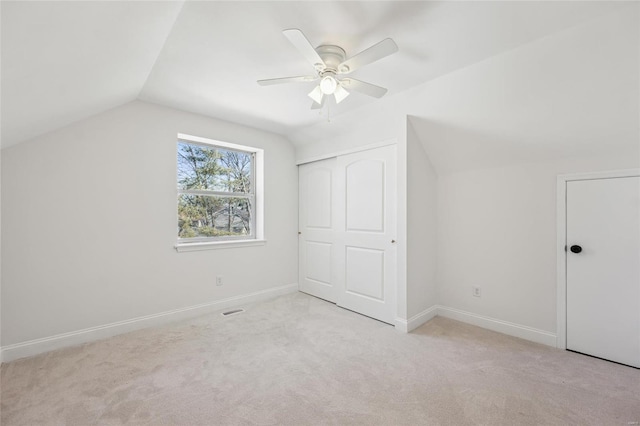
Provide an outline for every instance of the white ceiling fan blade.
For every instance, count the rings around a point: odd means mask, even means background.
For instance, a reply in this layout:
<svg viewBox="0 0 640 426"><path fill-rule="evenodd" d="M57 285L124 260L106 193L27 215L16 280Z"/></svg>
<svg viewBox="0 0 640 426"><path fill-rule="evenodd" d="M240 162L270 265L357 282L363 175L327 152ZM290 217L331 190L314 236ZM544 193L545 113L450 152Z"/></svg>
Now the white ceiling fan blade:
<svg viewBox="0 0 640 426"><path fill-rule="evenodd" d="M289 40L312 65L317 68L320 67L324 67L324 62L306 37L301 30L297 29L288 29L283 31L283 33Z"/></svg>
<svg viewBox="0 0 640 426"><path fill-rule="evenodd" d="M343 74L349 73L363 66L374 62L398 51L398 47L392 39L388 38L368 48L343 62L338 67L338 73Z"/></svg>
<svg viewBox="0 0 640 426"><path fill-rule="evenodd" d="M320 105L322 105L324 95L320 88L318 84L308 95L309 97L314 100L314 102Z"/></svg>
<svg viewBox="0 0 640 426"><path fill-rule="evenodd" d="M334 95L336 101L336 105L343 101L346 97L348 97L350 93L339 84L336 88Z"/></svg>
<svg viewBox="0 0 640 426"><path fill-rule="evenodd" d="M372 97L380 98L386 94L387 90L388 89L358 80L350 78L346 79L341 79L341 84L348 88L359 92Z"/></svg>
<svg viewBox="0 0 640 426"><path fill-rule="evenodd" d="M268 79L258 80L257 82L259 85L266 86L270 85L287 83L302 82L310 82L315 80L319 77L315 76L296 76L294 77L276 78L272 79Z"/></svg>

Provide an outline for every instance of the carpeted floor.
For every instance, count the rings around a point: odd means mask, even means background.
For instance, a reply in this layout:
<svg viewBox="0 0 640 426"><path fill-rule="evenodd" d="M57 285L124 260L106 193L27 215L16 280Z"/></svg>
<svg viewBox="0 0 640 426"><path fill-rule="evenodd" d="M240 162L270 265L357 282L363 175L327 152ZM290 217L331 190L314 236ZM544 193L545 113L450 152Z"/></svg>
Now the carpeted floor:
<svg viewBox="0 0 640 426"><path fill-rule="evenodd" d="M390 326L336 307L326 302L300 293L245 307L246 312L229 317L213 314L170 326L137 332L2 365L1 422L3 426L47 424L90 425L142 424L147 425L225 425L248 424L271 425L339 424L386 425L525 425L532 424L627 425L640 423L640 370L524 341L447 319L437 318L408 335L398 333Z"/></svg>

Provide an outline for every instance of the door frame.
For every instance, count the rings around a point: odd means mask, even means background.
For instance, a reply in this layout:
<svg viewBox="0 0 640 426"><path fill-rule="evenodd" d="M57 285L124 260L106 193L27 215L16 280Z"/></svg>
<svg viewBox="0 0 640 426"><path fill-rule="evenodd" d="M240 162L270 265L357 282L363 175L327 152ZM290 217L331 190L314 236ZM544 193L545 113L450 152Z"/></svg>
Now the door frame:
<svg viewBox="0 0 640 426"><path fill-rule="evenodd" d="M640 168L620 170L582 173L564 174L557 176L557 243L556 248L557 270L557 303L556 308L557 312L556 345L557 349L566 349L567 309L566 281L567 275L566 265L567 255L565 250L566 244L566 221L567 199L567 183L573 181L608 179L640 176Z"/></svg>

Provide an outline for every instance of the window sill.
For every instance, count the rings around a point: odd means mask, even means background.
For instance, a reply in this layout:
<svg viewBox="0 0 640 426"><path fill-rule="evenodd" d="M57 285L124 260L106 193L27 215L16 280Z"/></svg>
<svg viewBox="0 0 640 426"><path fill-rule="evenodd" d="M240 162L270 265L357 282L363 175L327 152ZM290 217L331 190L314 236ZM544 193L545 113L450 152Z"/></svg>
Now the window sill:
<svg viewBox="0 0 640 426"><path fill-rule="evenodd" d="M261 246L266 244L266 240L262 239L256 239L252 240L244 240L222 241L211 242L189 243L176 244L174 247L177 252L185 252L207 250L222 249L257 246Z"/></svg>

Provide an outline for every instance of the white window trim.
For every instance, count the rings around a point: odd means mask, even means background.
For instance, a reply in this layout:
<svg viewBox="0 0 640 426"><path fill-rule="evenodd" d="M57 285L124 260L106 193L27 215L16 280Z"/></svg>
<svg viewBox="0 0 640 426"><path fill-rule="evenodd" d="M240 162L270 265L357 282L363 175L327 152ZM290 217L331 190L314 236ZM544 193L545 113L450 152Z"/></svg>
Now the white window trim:
<svg viewBox="0 0 640 426"><path fill-rule="evenodd" d="M264 237L264 150L258 148L205 138L186 134L178 133L178 140L222 147L254 154L254 173L255 199L254 224L255 230L252 236L248 238L236 237L225 240L215 240L203 241L200 239L191 242L181 241L177 241L174 247L177 252L183 252L227 248L232 248L265 245L266 241ZM177 209L176 210L176 223L178 222ZM179 193L176 187L176 198Z"/></svg>
<svg viewBox="0 0 640 426"><path fill-rule="evenodd" d="M260 246L265 245L267 241L263 239L247 239L243 240L212 241L204 242L182 243L174 245L177 252L186 252L207 250L235 248L243 247Z"/></svg>

